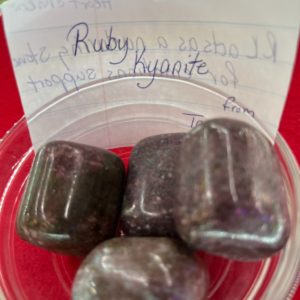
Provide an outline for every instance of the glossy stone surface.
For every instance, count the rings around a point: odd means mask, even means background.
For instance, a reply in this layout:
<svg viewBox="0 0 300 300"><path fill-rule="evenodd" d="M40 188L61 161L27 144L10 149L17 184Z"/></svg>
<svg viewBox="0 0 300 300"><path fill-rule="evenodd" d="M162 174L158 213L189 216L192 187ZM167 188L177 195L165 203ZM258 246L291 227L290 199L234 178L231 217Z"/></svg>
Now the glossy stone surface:
<svg viewBox="0 0 300 300"><path fill-rule="evenodd" d="M176 240L166 238L134 237L124 237L110 240L103 243L98 246L89 254L80 267L76 275L73 285L73 300L94 300L98 299L105 300L200 300L205 299L208 287L208 276L205 268L201 261L196 260L191 251L187 247Z"/></svg>
<svg viewBox="0 0 300 300"><path fill-rule="evenodd" d="M121 200L124 176L124 169L122 161L114 154L101 149L84 145L61 141L48 143L39 150L35 158L24 195L20 205L17 221L17 231L22 238L38 246L51 250L69 254L79 255L87 253L100 242L113 236L115 232L121 207Z"/></svg>
<svg viewBox="0 0 300 300"><path fill-rule="evenodd" d="M141 236L175 236L172 209L172 202L176 194L176 168L178 161L178 154L184 133L175 133L173 134L166 134L149 137L139 142L134 148L130 158L127 182L122 212L122 229L126 235Z"/></svg>
<svg viewBox="0 0 300 300"><path fill-rule="evenodd" d="M288 196L284 184L278 158L274 148L262 134L252 127L240 121L225 119L216 119L208 121L188 134L183 142L179 169L181 173L179 195L174 211L177 229L182 239L186 241L191 247L235 259L244 260L253 260L267 257L273 254L284 246L289 236L290 226L287 208Z"/></svg>

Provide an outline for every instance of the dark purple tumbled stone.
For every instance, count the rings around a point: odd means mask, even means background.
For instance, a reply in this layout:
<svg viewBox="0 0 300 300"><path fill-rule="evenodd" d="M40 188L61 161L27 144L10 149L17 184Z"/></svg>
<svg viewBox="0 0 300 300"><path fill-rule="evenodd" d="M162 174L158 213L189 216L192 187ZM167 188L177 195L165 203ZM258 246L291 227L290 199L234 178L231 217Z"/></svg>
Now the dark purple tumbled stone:
<svg viewBox="0 0 300 300"><path fill-rule="evenodd" d="M269 256L284 247L289 236L290 226L287 204L289 198L285 187L282 171L277 154L273 146L266 137L253 127L243 122L229 119L212 119L188 133L183 141L179 169L180 174L179 196L174 207L174 215L177 229L181 237L191 247L235 259L246 260L261 259Z"/></svg>
<svg viewBox="0 0 300 300"><path fill-rule="evenodd" d="M124 176L124 169L122 161L114 154L98 148L64 141L55 141L47 144L40 149L35 158L24 195L20 205L17 221L17 231L22 238L38 246L51 250L68 254L80 255L88 252L100 242L114 236L121 207L121 200Z"/></svg>
<svg viewBox="0 0 300 300"><path fill-rule="evenodd" d="M206 298L208 287L208 277L206 269L201 261L195 258L191 250L190 250L179 241L167 238L151 237L124 237L122 238L116 238L105 242L96 247L87 257L83 262L78 271L74 280L72 292L73 300L188 300L202 300Z"/></svg>
<svg viewBox="0 0 300 300"><path fill-rule="evenodd" d="M123 230L126 235L143 236L175 236L175 231L172 210L172 202L176 194L176 167L180 145L184 136L182 132L181 133L167 134L152 136L144 139L137 144L134 148L130 158L126 190L123 205L121 221Z"/></svg>

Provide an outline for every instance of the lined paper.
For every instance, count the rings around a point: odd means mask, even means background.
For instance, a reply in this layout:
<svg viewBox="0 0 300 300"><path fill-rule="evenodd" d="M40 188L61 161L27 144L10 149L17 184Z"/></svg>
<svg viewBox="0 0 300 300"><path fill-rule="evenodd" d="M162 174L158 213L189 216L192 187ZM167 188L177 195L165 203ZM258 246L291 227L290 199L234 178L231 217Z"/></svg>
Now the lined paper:
<svg viewBox="0 0 300 300"><path fill-rule="evenodd" d="M272 135L276 135L287 93L294 62L299 29L300 5L299 0L289 0L285 1L255 0L247 3L235 0L225 1L131 0L11 0L2 7L8 43L25 114L29 117L57 97L73 90L79 90L82 85L96 81L126 75L150 74L151 78L145 83L132 85L133 89L147 89L156 84L156 77L163 75L195 81L225 93L232 100L219 107L220 111L234 111L235 101L241 103L244 109L265 126ZM41 131L33 127L41 124L28 124L34 144L52 133L46 127L41 137ZM195 114L202 114L198 110ZM54 122L60 122L59 118Z"/></svg>

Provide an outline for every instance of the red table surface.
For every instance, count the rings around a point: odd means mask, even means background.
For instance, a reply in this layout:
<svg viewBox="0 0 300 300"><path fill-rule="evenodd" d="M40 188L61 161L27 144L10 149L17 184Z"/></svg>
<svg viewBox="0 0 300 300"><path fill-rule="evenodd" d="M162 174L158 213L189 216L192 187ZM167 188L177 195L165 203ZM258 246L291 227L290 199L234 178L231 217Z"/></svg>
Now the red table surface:
<svg viewBox="0 0 300 300"><path fill-rule="evenodd" d="M2 18L0 16L0 88L1 92L0 101L0 138L12 127L14 123L18 121L23 115L23 111L10 59L2 22ZM300 160L300 83L300 46L298 43L298 49L296 62L294 68L292 80L290 86L286 104L280 126L279 130L288 143L295 155L299 164ZM300 286L294 298L300 300Z"/></svg>

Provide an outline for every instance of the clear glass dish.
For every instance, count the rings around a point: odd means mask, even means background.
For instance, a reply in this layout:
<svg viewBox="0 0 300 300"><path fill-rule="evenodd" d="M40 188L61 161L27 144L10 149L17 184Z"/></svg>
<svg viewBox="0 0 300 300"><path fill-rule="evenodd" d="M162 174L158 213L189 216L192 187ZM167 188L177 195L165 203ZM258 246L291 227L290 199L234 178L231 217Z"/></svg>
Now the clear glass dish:
<svg viewBox="0 0 300 300"><path fill-rule="evenodd" d="M147 136L163 133L188 131L192 127L199 125L204 119L221 116L243 119L268 134L261 124L248 113L239 113L242 109L230 113L224 112L223 105L228 97L221 93L191 82L168 78L159 78L147 89L137 88L138 83L145 87L150 78L146 76L140 77L127 77L95 83L60 97L30 117L21 119L6 135L0 144L0 164L1 168L0 185L0 242L2 249L0 256L0 283L8 300L38 300L69 299L72 281L81 259L51 253L33 246L23 241L16 235L15 228L16 212L34 155L34 150L28 130L28 125L34 134L33 142L35 149L49 140L70 140L114 150L126 163L129 157L131 148L136 142ZM289 208L292 225L291 236L285 249L278 254L266 260L255 262L240 262L228 260L203 253L199 253L204 259L209 269L211 279L209 299L219 300L236 299L291 299L298 285L298 274L300 259L300 229L300 202L299 167L291 151L279 133L275 142L284 171L286 183L290 194Z"/></svg>

